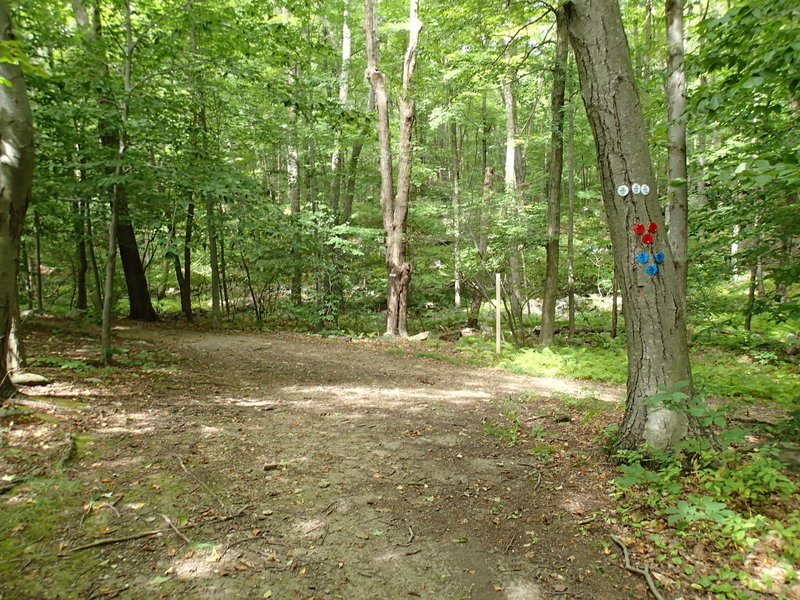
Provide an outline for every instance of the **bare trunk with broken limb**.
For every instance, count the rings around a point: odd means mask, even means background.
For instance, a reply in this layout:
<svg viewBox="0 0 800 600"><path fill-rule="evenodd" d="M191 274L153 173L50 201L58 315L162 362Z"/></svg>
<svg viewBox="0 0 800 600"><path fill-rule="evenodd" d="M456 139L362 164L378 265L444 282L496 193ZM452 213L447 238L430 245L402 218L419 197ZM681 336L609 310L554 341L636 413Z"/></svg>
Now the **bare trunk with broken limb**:
<svg viewBox="0 0 800 600"><path fill-rule="evenodd" d="M415 104L412 87L416 65L417 47L422 24L418 17L418 0L409 0L409 40L403 64L403 81L398 103L400 121L398 147L398 160L396 193L394 192L389 117L389 104L385 75L378 67L378 51L374 9L372 0L365 0L365 26L367 46L367 66L365 74L375 92L378 119L377 126L380 149L381 203L385 236L387 280L387 318L386 335L408 336L407 323L408 293L412 268L405 260L405 234L411 183L412 153L411 139L415 117Z"/></svg>

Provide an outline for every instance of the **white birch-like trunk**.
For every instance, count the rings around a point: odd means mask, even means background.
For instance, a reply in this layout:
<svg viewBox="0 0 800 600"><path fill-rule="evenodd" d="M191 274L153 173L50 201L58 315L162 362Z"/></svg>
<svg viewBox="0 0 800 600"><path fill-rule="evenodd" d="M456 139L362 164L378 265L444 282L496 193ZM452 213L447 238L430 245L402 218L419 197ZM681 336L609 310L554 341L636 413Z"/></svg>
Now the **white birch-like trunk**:
<svg viewBox="0 0 800 600"><path fill-rule="evenodd" d="M667 47L667 63L668 79L666 87L668 131L667 135L668 171L668 208L669 240L673 256L682 311L686 310L688 243L688 180L686 146L686 123L684 114L686 105L686 80L684 64L683 0L666 0L665 4Z"/></svg>
<svg viewBox="0 0 800 600"><path fill-rule="evenodd" d="M513 82L507 77L501 81L501 89L504 106L506 131L505 143L504 186L507 208L511 218L515 221L521 203L520 194L519 150L518 145L516 100L514 95ZM522 277L520 260L521 246L516 239L512 237L509 260L511 280L510 292L511 300L511 309L514 323L512 325L514 330L518 335L522 335Z"/></svg>

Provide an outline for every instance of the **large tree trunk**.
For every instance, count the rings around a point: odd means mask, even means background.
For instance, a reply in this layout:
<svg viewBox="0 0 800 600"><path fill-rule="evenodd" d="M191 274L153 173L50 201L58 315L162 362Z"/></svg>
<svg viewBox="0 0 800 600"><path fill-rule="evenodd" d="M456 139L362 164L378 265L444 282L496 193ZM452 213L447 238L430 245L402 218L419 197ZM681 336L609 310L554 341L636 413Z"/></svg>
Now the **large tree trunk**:
<svg viewBox="0 0 800 600"><path fill-rule="evenodd" d="M24 80L20 67L10 62L0 62L0 171L0 404L16 392L10 379L7 358L15 311L18 311L18 294L17 279L20 245L25 215L31 194L34 147L32 118ZM12 28L7 0L0 0L0 43L12 42L15 38Z"/></svg>
<svg viewBox="0 0 800 600"><path fill-rule="evenodd" d="M378 133L380 148L381 199L385 235L387 280L387 335L407 336L407 302L412 267L405 259L405 233L411 182L412 150L411 138L415 116L415 103L411 89L416 63L417 45L422 24L418 17L418 0L409 0L409 39L403 65L403 79L399 102L400 127L398 149L398 174L396 195L393 191L393 184L388 96L384 73L378 69L377 39L373 4L372 0L365 0L365 26L367 46L367 66L365 74L375 91L378 114Z"/></svg>
<svg viewBox="0 0 800 600"><path fill-rule="evenodd" d="M292 141L287 150L287 172L288 194L291 214L295 223L298 224L298 217L300 213L298 152L296 145ZM297 246L293 243L291 254L293 269L290 295L292 302L296 305L302 304L302 270L300 264L300 252Z"/></svg>
<svg viewBox="0 0 800 600"><path fill-rule="evenodd" d="M686 310L688 239L688 196L686 142L686 123L684 114L686 102L686 80L684 65L683 0L666 0L665 6L668 61L667 99L668 137L667 143L668 163L668 203L669 241L672 252L682 310Z"/></svg>
<svg viewBox="0 0 800 600"><path fill-rule="evenodd" d="M603 199L622 293L627 335L628 367L627 401L619 445L623 448L637 448L645 444L664 448L699 432L685 411L678 405L644 402L658 393L662 387L673 389L685 382L685 392L692 393L685 321L672 254L664 233L664 221L658 200L645 125L617 0L573 0L565 5L569 34L577 61L583 98L596 144ZM650 225L656 228L654 244L645 244L636 224ZM648 267L657 267L657 274L650 275L636 257L643 252L649 253ZM621 185L633 187L634 183L649 185L649 194L635 194ZM652 255L662 251L665 259L657 266Z"/></svg>
<svg viewBox="0 0 800 600"><path fill-rule="evenodd" d="M540 344L550 344L553 340L555 321L555 307L557 299L559 283L559 256L562 178L563 166L563 149L564 105L566 81L566 67L569 48L563 7L556 12L556 52L551 99L551 135L547 191L548 201L546 255L546 270L543 294L541 325L539 340Z"/></svg>

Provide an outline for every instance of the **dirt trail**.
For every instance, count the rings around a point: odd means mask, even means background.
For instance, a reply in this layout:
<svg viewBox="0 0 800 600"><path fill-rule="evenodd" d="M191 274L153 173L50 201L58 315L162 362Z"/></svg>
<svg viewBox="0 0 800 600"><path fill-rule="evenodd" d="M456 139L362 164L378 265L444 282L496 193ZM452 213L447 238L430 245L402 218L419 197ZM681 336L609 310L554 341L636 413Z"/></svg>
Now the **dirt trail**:
<svg viewBox="0 0 800 600"><path fill-rule="evenodd" d="M68 471L96 496L116 498L113 509L68 516L71 525L62 529L62 570L86 562L90 572L76 576L68 593L43 597L363 600L406 598L497 600L536 600L548 598L621 599L648 597L640 581L621 569L619 557L609 554L609 526L597 511L607 507L610 471L591 436L598 426L579 409L581 397L617 418L620 390L554 379L522 377L490 369L459 366L415 356L413 345L356 342L290 334L232 334L157 327L120 328L120 345L179 355L180 371L116 383L74 382L68 395L79 396L89 407L79 426L90 440ZM167 529L160 535L70 552L69 548L110 537L122 537L149 529ZM37 396L59 395L53 384L35 389ZM181 540L164 516L190 541Z"/></svg>

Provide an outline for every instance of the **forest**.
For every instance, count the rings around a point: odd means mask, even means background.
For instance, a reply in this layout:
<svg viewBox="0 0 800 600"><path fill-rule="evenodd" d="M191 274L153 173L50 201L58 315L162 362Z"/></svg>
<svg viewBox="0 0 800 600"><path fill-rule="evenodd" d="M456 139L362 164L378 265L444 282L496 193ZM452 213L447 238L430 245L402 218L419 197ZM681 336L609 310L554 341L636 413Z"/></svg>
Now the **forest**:
<svg viewBox="0 0 800 600"><path fill-rule="evenodd" d="M222 597L328 598L429 597L800 598L800 282L800 7L792 0L567 0L362 0L0 0L0 503L0 598ZM398 579L374 556L380 544L413 552L394 558ZM267 503L246 483L254 470L268 482ZM449 561L473 578L470 588L446 567ZM343 499L369 493L355 511Z"/></svg>

